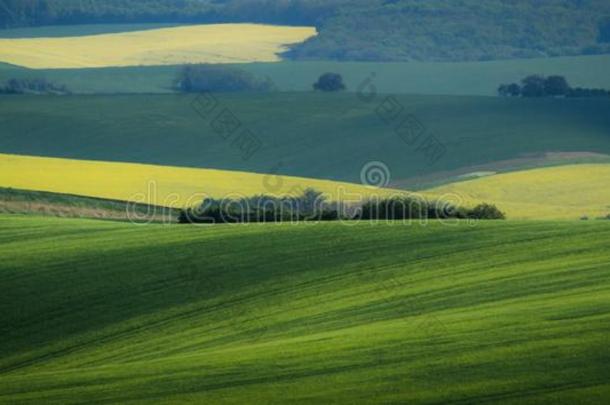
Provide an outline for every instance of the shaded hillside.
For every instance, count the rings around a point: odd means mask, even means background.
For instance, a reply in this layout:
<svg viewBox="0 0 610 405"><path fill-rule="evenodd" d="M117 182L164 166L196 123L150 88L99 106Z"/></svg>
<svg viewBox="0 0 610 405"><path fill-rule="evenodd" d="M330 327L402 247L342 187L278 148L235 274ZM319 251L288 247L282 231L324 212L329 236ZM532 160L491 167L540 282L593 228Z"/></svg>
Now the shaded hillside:
<svg viewBox="0 0 610 405"><path fill-rule="evenodd" d="M1 126L0 153L5 153L235 170L356 182L361 182L361 170L369 162L380 161L387 165L393 183L415 177L548 152L593 152L610 155L610 100L580 99L507 99L486 97L400 96L389 101L381 95L369 102L354 94L271 93L267 94L218 94L214 96L218 103L215 114L202 115L205 99L184 95L70 96L0 96ZM237 119L239 126L231 136L219 117ZM398 106L396 118L384 111L394 105Z"/></svg>

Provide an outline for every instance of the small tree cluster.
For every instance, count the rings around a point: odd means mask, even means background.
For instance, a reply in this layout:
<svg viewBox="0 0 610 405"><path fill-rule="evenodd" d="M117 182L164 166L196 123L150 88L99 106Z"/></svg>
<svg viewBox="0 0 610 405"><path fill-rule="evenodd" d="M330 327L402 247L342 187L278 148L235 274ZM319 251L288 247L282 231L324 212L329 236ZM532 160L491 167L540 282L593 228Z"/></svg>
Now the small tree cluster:
<svg viewBox="0 0 610 405"><path fill-rule="evenodd" d="M546 77L540 75L530 75L523 79L520 84L514 83L500 85L497 90L499 95L505 97L524 97L529 98L552 97L605 97L610 96L610 91L599 89L594 89L572 88L564 76L554 75Z"/></svg>
<svg viewBox="0 0 610 405"><path fill-rule="evenodd" d="M313 89L317 91L330 92L336 92L341 91L346 89L343 79L341 75L336 73L332 73L328 72L330 73L325 73L318 78L317 82L313 84Z"/></svg>
<svg viewBox="0 0 610 405"><path fill-rule="evenodd" d="M197 207L182 210L178 219L178 223L247 223L325 221L340 219L339 206L328 201L322 193L313 189L307 189L299 196L276 197L263 195L248 198L230 199L206 199Z"/></svg>
<svg viewBox="0 0 610 405"><path fill-rule="evenodd" d="M431 201L418 197L406 196L408 197L397 197L375 201L369 201L362 206L361 219L368 220L442 219L488 219L492 220L505 219L505 215L494 205L488 204L481 204L471 209L463 207L459 207L441 200L435 200Z"/></svg>
<svg viewBox="0 0 610 405"><path fill-rule="evenodd" d="M250 73L240 69L224 65L218 65L202 64L200 65L186 65L179 71L174 82L174 88L179 91L187 93L214 92L265 92L273 90L274 86L270 79L260 80Z"/></svg>
<svg viewBox="0 0 610 405"><path fill-rule="evenodd" d="M504 214L493 205L482 204L472 209L460 207L441 201L430 201L423 198L410 196L398 196L393 198L369 200L357 209L352 209L340 203L329 202L322 193L313 189L308 189L298 196L276 197L262 195L248 198L228 199L206 199L199 206L182 210L177 221L183 224L241 223L294 222L318 221L393 220L428 219L505 219Z"/></svg>
<svg viewBox="0 0 610 405"><path fill-rule="evenodd" d="M57 85L42 78L27 78L15 79L15 78L7 81L5 84L0 86L0 94L57 94L59 95L70 94L70 92L65 85Z"/></svg>

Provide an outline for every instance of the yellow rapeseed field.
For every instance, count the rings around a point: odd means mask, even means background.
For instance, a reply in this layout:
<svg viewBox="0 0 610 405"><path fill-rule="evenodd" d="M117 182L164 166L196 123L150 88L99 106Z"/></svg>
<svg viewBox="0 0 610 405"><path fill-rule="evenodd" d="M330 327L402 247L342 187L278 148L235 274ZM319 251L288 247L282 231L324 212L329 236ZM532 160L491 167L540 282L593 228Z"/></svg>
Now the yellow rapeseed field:
<svg viewBox="0 0 610 405"><path fill-rule="evenodd" d="M125 163L92 161L0 154L0 187L61 193L126 201L132 201L170 207L180 207L191 206L201 202L205 197L222 198L236 198L260 194L277 195L297 195L310 186L324 193L332 200L354 201L360 196L367 197L376 195L383 196L399 193L388 189L374 189L357 184L284 176L258 174L244 172Z"/></svg>
<svg viewBox="0 0 610 405"><path fill-rule="evenodd" d="M0 39L0 61L30 68L74 68L147 65L162 65L192 63L228 63L271 62L280 60L278 54L286 49L286 45L301 42L316 35L316 29L312 27L295 27L252 24L209 24L147 30L132 32L57 38L34 38Z"/></svg>
<svg viewBox="0 0 610 405"><path fill-rule="evenodd" d="M543 168L500 174L474 180L454 183L426 191L437 195L456 194L455 199L462 198L471 205L482 201L494 203L512 219L576 219L586 216L590 218L604 217L610 214L610 164L582 164Z"/></svg>

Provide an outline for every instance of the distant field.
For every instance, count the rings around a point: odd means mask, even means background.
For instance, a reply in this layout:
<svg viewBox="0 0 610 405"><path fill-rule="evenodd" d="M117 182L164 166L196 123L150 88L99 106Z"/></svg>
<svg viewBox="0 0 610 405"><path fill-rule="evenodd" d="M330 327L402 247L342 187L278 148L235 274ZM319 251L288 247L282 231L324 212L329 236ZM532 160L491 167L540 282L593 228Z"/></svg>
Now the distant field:
<svg viewBox="0 0 610 405"><path fill-rule="evenodd" d="M529 170L484 177L479 179L450 184L426 191L435 194L443 194L454 193L469 202L491 201L496 204L512 219L533 219L554 218L577 219L583 217L594 218L610 216L610 164L589 165L581 164Z"/></svg>
<svg viewBox="0 0 610 405"><path fill-rule="evenodd" d="M159 206L180 208L201 203L204 198L232 198L247 197L261 194L298 195L310 186L324 193L333 200L346 199L347 193L361 196L382 195L394 193L390 190L379 190L365 187L361 185L320 180L239 172L121 163L88 161L11 155L0 154L0 187L68 194L124 201L130 201Z"/></svg>
<svg viewBox="0 0 610 405"><path fill-rule="evenodd" d="M0 39L0 61L30 68L81 68L115 66L170 65L189 63L242 63L260 61L280 61L279 54L287 49L285 45L301 42L317 33L314 27L295 27L249 24L211 24L152 29L132 32L50 38L8 38Z"/></svg>
<svg viewBox="0 0 610 405"><path fill-rule="evenodd" d="M427 132L414 140L402 138L395 131L395 124L386 123L376 112L384 96L368 104L352 94L274 93L270 94L217 94L218 110L208 118L201 117L192 107L195 96L171 95L78 96L60 97L32 96L0 96L0 153L4 153L220 169L326 179L359 183L362 168L370 161L380 161L386 164L391 174L391 183L410 189L418 184L406 180L436 173L452 173L460 168L470 172L469 167L549 152L591 152L610 155L610 100L580 99L550 99L534 100L444 96L399 96L397 100L407 113L414 114ZM248 161L234 144L237 135L226 139L210 124L225 107L261 142L261 147ZM445 153L435 161L431 161L422 145L431 133L445 146Z"/></svg>
<svg viewBox="0 0 610 405"><path fill-rule="evenodd" d="M192 226L141 226L97 221L0 216L0 402L13 404L140 403L312 403L382 403L437 404L441 403L602 404L610 397L610 351L608 344L610 317L610 222L507 222L449 226L433 223L423 226L321 224L316 226L271 225L198 227Z"/></svg>
<svg viewBox="0 0 610 405"><path fill-rule="evenodd" d="M178 26L180 24L162 23L136 23L132 24L93 24L44 26L19 28L0 29L0 38L52 38L91 35L139 31L172 27Z"/></svg>
<svg viewBox="0 0 610 405"><path fill-rule="evenodd" d="M324 72L339 72L344 78L349 92L358 91L359 86L375 72L373 83L377 91L383 93L437 94L458 95L495 95L498 84L517 81L530 74L565 75L574 87L610 88L610 55L589 56L460 63L420 63L416 62L394 63L354 62L283 62L241 64L237 67L249 71L262 78L270 77L280 91L310 91L315 80ZM45 77L49 80L67 85L75 93L172 93L171 84L178 70L177 66L144 66L113 68L31 70L0 65L0 81L15 77Z"/></svg>

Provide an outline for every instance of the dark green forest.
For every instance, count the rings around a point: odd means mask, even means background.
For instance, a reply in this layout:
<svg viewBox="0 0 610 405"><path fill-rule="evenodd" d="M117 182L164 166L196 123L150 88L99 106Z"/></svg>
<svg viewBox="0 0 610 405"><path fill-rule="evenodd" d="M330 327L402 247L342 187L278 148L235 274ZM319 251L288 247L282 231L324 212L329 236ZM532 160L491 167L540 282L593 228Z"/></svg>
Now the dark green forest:
<svg viewBox="0 0 610 405"><path fill-rule="evenodd" d="M319 31L318 36L291 49L285 56L293 59L304 60L431 61L484 60L610 53L610 2L606 0L490 0L483 2L475 0L182 0L0 0L0 26L5 27L69 24L151 22L196 23L227 22L253 22L296 25L315 25Z"/></svg>

